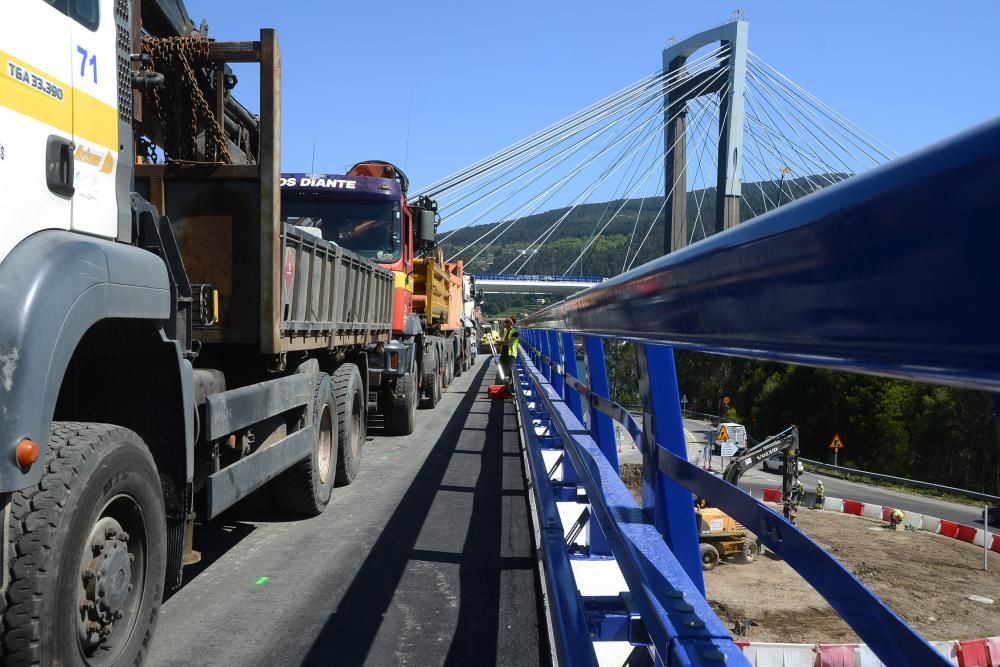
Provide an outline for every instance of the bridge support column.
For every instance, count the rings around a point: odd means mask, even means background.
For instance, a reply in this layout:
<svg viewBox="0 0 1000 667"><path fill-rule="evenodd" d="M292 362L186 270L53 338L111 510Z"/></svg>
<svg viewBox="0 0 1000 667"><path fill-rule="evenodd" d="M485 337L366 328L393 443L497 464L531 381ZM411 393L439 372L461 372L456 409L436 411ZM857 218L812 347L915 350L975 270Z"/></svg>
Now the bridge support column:
<svg viewBox="0 0 1000 667"><path fill-rule="evenodd" d="M730 23L707 30L668 47L663 53L663 70L668 76L665 84L671 91L664 94L665 122L665 207L664 254L686 247L692 234L687 221L687 194L686 108L689 100L716 93L720 95L719 118L718 168L716 182L716 206L714 226L711 232L717 233L740 223L742 188L742 166L746 65L749 26L745 20L737 19ZM699 49L714 43L728 48L720 54L718 67L689 75L685 70L687 59Z"/></svg>

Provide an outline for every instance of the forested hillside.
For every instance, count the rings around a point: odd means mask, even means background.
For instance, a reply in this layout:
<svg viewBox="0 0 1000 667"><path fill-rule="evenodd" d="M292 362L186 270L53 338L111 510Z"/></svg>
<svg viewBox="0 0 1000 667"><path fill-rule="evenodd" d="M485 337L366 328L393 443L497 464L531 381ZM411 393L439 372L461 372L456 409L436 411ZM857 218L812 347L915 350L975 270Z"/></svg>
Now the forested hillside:
<svg viewBox="0 0 1000 667"><path fill-rule="evenodd" d="M559 208L513 220L506 220L488 225L475 225L454 233L445 243L447 256L462 251L459 257L468 260L479 254L469 269L477 273L506 272L564 274L600 229L607 225L582 259L569 273L609 277L620 274L626 265L638 266L663 254L664 221L663 196L641 199L619 200L579 205L567 215L568 208ZM764 211L813 191L819 183L843 180L844 174L832 174L787 180L744 184L741 218L747 220ZM693 242L702 239L713 230L716 206L714 188L688 192L687 215ZM540 246L538 239L565 215L564 220ZM442 213L447 223L447 208Z"/></svg>

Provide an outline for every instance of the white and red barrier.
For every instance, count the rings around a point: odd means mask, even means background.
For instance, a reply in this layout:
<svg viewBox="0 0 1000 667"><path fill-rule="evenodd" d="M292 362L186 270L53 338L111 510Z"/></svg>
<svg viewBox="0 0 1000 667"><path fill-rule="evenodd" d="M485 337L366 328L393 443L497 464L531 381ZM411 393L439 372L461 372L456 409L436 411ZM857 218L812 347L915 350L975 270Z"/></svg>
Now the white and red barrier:
<svg viewBox="0 0 1000 667"><path fill-rule="evenodd" d="M759 667L884 667L884 665L865 644L795 644L736 641L751 665ZM958 641L935 641L929 642L957 667L1000 667L1000 637Z"/></svg>
<svg viewBox="0 0 1000 667"><path fill-rule="evenodd" d="M989 550L1000 553L1000 537L983 529L947 520L916 513L909 513L904 511L903 526L945 536L979 546L984 546L984 541L989 540ZM895 508L827 496L824 500L823 510L854 515L878 520L889 521ZM781 491L777 489L765 489L763 491L763 501L768 502L781 502Z"/></svg>

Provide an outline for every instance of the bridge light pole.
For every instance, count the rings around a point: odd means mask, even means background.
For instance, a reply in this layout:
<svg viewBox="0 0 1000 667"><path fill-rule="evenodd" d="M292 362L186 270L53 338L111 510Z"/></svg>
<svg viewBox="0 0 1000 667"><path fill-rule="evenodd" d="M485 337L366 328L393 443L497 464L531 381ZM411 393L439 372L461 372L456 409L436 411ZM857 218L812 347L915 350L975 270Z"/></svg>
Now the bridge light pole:
<svg viewBox="0 0 1000 667"><path fill-rule="evenodd" d="M670 91L664 95L665 131L665 206L664 255L688 245L689 233L687 222L686 133L686 110L688 101L710 94L720 94L719 121L718 168L716 186L716 216L713 234L739 224L742 193L742 166L744 114L744 101L749 24L739 14L737 20L702 32L679 42L671 42L663 52L663 71L669 75ZM715 42L729 48L720 55L718 67L689 76L685 70L687 59L699 49ZM725 76L717 76L721 70L725 71Z"/></svg>

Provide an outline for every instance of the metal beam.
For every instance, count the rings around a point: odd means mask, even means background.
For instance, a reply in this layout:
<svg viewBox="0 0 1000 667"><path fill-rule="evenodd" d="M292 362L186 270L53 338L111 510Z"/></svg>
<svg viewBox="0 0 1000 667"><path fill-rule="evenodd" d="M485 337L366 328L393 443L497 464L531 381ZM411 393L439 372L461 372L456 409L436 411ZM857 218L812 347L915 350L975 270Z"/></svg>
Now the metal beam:
<svg viewBox="0 0 1000 667"><path fill-rule="evenodd" d="M993 193L1000 191L1000 123L998 119L929 149L809 195L685 249L661 258L520 320L520 328L538 327L669 343L675 347L949 384L994 392L1000 391L1000 310L994 308L996 285L994 249L1000 247L1000 204Z"/></svg>

